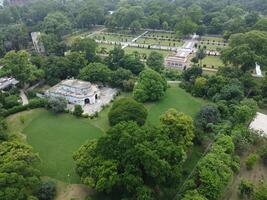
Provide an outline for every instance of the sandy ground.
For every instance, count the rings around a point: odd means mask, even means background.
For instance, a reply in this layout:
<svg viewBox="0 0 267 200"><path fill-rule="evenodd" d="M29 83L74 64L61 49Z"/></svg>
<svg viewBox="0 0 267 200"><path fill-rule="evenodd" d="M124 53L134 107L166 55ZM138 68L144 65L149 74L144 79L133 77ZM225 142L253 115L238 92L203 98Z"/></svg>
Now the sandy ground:
<svg viewBox="0 0 267 200"><path fill-rule="evenodd" d="M250 128L260 131L262 131L265 136L267 136L267 115L263 114L258 112L256 117L250 125Z"/></svg>
<svg viewBox="0 0 267 200"><path fill-rule="evenodd" d="M69 185L63 185L65 186L63 190L58 191L58 193L55 199L56 200L69 200L73 199L80 200L84 200L92 193L88 187L84 185L80 184L73 184Z"/></svg>

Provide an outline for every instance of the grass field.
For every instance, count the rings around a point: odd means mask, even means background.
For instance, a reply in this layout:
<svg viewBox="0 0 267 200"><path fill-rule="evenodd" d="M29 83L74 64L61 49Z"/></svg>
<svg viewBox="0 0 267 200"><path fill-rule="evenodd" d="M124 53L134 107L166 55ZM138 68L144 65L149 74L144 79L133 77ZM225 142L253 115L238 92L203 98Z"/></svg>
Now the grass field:
<svg viewBox="0 0 267 200"><path fill-rule="evenodd" d="M221 66L225 66L224 65L221 59L219 58L221 57L215 56L207 56L200 62L202 62L202 66L206 65L207 68L217 68Z"/></svg>
<svg viewBox="0 0 267 200"><path fill-rule="evenodd" d="M170 51L160 50L149 49L143 48L128 47L124 49L126 54L130 54L136 51L140 53L141 54L145 54L147 56L153 51L155 51L161 53L164 57L168 56L171 52Z"/></svg>
<svg viewBox="0 0 267 200"><path fill-rule="evenodd" d="M171 46L170 47L174 46L178 47L176 46L182 46L182 42L174 41L162 40L151 38L144 38L142 37L136 41L138 42L136 43L141 44L157 45L167 46Z"/></svg>
<svg viewBox="0 0 267 200"><path fill-rule="evenodd" d="M193 117L195 116L195 115L199 110L201 106L205 104L205 101L192 97L191 95L187 93L178 86L176 85L171 85L171 86L167 91L165 97L159 101L160 102L150 104L147 106L148 110L148 120L147 120L149 124L153 124L155 125L159 123L159 117L170 108L174 108L181 112L182 112Z"/></svg>
<svg viewBox="0 0 267 200"><path fill-rule="evenodd" d="M17 129L20 133L19 129L26 136L26 140L34 149L40 155L41 161L40 169L43 176L47 176L66 182L75 183L79 183L79 178L75 172L75 165L72 156L73 152L77 150L86 140L98 138L104 134L102 130L93 125L88 119L78 119L71 115L65 114L56 115L45 110L38 109L27 112L20 113L20 117L15 118L11 116L8 120L8 123L12 129ZM26 124L21 122L21 118L26 119ZM8 131L12 133L12 130Z"/></svg>

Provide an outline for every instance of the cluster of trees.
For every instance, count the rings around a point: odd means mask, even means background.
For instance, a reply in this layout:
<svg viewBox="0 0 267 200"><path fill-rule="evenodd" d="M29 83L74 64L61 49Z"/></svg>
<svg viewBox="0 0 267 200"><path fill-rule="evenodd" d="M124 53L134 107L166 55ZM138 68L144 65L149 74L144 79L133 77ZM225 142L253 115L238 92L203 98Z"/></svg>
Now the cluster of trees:
<svg viewBox="0 0 267 200"><path fill-rule="evenodd" d="M267 188L266 183L263 182L258 184L258 185L253 184L251 181L244 179L242 179L239 185L239 190L241 198L245 198L249 200L262 200L267 198Z"/></svg>
<svg viewBox="0 0 267 200"><path fill-rule="evenodd" d="M81 177L83 183L95 189L99 192L109 194L119 199L123 198L146 199L157 199L165 187L175 188L181 175L181 167L186 157L186 153L191 144L194 137L193 126L193 120L188 116L175 110L168 110L161 118L159 127L154 127L140 126L136 123L132 121L126 116L125 121L119 123L108 130L106 135L97 141L90 141L83 145L73 156L77 166L76 170ZM125 112L133 112L129 107L136 107L136 102L126 99L117 103L123 103L113 110L120 108Z"/></svg>
<svg viewBox="0 0 267 200"><path fill-rule="evenodd" d="M202 0L192 1L176 0L178 1L159 0L154 1L142 1L142 3L135 1L126 1L118 5L118 7L114 14L106 18L106 25L110 28L122 27L123 28L129 28L133 31L140 29L141 27L155 29L176 30L177 35L187 35L196 32L201 35L206 33L213 34L225 34L226 38L228 38L230 34L245 31L253 28L260 18L259 13L266 13L267 4L259 0L251 2L236 0L229 3L229 1L225 0L218 2L209 2Z"/></svg>

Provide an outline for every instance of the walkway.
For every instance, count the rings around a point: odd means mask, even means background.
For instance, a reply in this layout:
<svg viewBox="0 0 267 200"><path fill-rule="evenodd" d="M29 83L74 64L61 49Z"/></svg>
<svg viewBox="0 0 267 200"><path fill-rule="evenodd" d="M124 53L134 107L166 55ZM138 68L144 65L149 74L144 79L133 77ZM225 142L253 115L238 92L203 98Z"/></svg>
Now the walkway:
<svg viewBox="0 0 267 200"><path fill-rule="evenodd" d="M28 105L29 103L29 101L24 91L25 90L20 90L20 96L22 101L22 105Z"/></svg>

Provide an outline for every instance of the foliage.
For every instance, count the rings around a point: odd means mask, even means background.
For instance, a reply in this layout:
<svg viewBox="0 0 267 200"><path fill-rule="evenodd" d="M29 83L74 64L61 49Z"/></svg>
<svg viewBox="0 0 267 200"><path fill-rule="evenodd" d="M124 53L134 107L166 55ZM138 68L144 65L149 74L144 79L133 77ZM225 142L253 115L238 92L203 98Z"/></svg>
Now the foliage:
<svg viewBox="0 0 267 200"><path fill-rule="evenodd" d="M173 142L180 146L186 152L188 148L192 145L192 141L194 137L193 125L193 121L191 117L177 111L177 110L173 109L169 109L168 111L163 114L160 118L161 128L162 132L168 136Z"/></svg>
<svg viewBox="0 0 267 200"><path fill-rule="evenodd" d="M139 76L136 84L134 88L133 95L135 99L141 102L152 101L156 101L163 97L167 88L167 83L165 79L159 74L153 70L149 69L145 69Z"/></svg>
<svg viewBox="0 0 267 200"><path fill-rule="evenodd" d="M91 63L85 67L80 71L80 75L79 75L82 80L93 82L100 82L105 83L109 82L110 73L111 73L109 68L103 64L101 63Z"/></svg>
<svg viewBox="0 0 267 200"><path fill-rule="evenodd" d="M3 62L5 66L4 70L7 70L8 74L12 76L18 80L23 85L30 82L34 81L43 77L43 72L42 70L38 70L35 66L31 64L30 59L30 54L24 50L22 50L17 52L13 51L8 52L5 56L3 60Z"/></svg>
<svg viewBox="0 0 267 200"><path fill-rule="evenodd" d="M16 199L21 200L25 199L30 198L32 194L35 190L39 183L39 179L40 173L36 168L36 166L39 162L39 157L34 153L30 147L24 144L14 141L0 142L0 185L1 185L0 190L0 199Z"/></svg>
<svg viewBox="0 0 267 200"><path fill-rule="evenodd" d="M267 165L267 147L266 146L262 146L259 151L259 154L264 164Z"/></svg>
<svg viewBox="0 0 267 200"><path fill-rule="evenodd" d="M67 102L64 98L60 97L53 97L49 99L48 102L48 108L55 113L60 113L64 112L67 107Z"/></svg>
<svg viewBox="0 0 267 200"><path fill-rule="evenodd" d="M94 60L96 56L97 43L92 39L90 38L86 38L84 39L79 39L75 40L71 47L72 52L73 51L80 52L84 52L85 54L86 59L91 62L94 61Z"/></svg>
<svg viewBox="0 0 267 200"><path fill-rule="evenodd" d="M82 105L75 105L74 108L73 114L78 117L82 116L83 112L83 110L81 106Z"/></svg>
<svg viewBox="0 0 267 200"><path fill-rule="evenodd" d="M182 200L207 200L207 198L206 198L200 194L199 194L197 190L193 190L191 191L187 191Z"/></svg>
<svg viewBox="0 0 267 200"><path fill-rule="evenodd" d="M127 54L127 56L126 54L122 60L120 60L120 62L119 66L120 66L125 69L130 70L132 73L137 75L144 70L145 67L143 63L140 59L140 58L139 54Z"/></svg>
<svg viewBox="0 0 267 200"><path fill-rule="evenodd" d="M147 63L148 67L149 67L154 70L158 72L164 68L164 58L162 54L155 51L152 51L149 55L148 60L147 58Z"/></svg>
<svg viewBox="0 0 267 200"><path fill-rule="evenodd" d="M126 121L134 121L138 124L140 125L144 125L147 117L147 111L143 104L139 103L133 99L131 98L123 98L114 102L110 111L108 115L109 123L113 126L121 122Z"/></svg>
<svg viewBox="0 0 267 200"><path fill-rule="evenodd" d="M258 159L258 155L256 154L250 154L246 160L245 162L246 166L247 169L250 170L251 170L256 163Z"/></svg>
<svg viewBox="0 0 267 200"><path fill-rule="evenodd" d="M52 181L42 181L38 189L35 193L39 200L53 200L56 194L56 184Z"/></svg>
<svg viewBox="0 0 267 200"><path fill-rule="evenodd" d="M156 129L152 129L145 127L140 127L135 123L130 122L119 124L110 129L105 136L96 141L89 141L78 150L73 156L77 166L77 171L81 178L83 183L95 189L100 192L104 192L112 195L117 194L118 198L153 199L157 198L160 187L168 186L176 187L177 179L180 175L180 166L183 161L183 154L181 148L173 143L167 136L163 135ZM117 192L119 189L120 193Z"/></svg>
<svg viewBox="0 0 267 200"><path fill-rule="evenodd" d="M210 131L210 125L214 125L220 122L220 112L217 106L213 104L208 104L204 106L203 106L197 114L194 120L194 123L197 130Z"/></svg>
<svg viewBox="0 0 267 200"><path fill-rule="evenodd" d="M249 197L253 194L254 188L254 187L253 183L248 180L242 179L239 185L239 189L241 196L241 197L245 198L243 197Z"/></svg>

